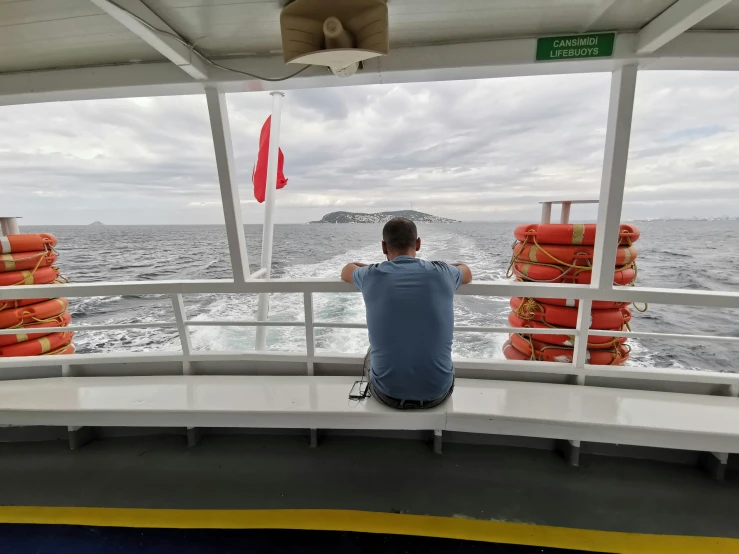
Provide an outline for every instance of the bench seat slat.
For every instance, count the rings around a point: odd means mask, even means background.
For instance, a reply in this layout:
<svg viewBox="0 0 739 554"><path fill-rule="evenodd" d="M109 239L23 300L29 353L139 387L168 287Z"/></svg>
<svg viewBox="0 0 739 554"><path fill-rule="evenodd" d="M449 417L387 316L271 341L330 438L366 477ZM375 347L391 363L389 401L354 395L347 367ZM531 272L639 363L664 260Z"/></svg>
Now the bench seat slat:
<svg viewBox="0 0 739 554"><path fill-rule="evenodd" d="M32 379L0 382L0 424L86 426L313 428L337 429L442 430L576 440L711 451L739 452L739 398L539 383L457 379L454 394L445 404L430 410L395 411L371 399L360 402L346 398L356 377L266 376L147 376L143 377L87 377Z"/></svg>

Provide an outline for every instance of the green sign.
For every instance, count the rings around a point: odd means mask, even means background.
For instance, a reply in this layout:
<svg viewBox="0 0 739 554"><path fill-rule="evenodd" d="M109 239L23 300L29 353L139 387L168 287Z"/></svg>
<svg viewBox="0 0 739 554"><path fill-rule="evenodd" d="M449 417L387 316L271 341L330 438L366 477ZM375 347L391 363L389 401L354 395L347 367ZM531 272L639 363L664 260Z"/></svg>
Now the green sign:
<svg viewBox="0 0 739 554"><path fill-rule="evenodd" d="M607 57L612 57L615 39L615 33L599 33L595 34L587 34L537 38L536 61L547 61L577 59Z"/></svg>

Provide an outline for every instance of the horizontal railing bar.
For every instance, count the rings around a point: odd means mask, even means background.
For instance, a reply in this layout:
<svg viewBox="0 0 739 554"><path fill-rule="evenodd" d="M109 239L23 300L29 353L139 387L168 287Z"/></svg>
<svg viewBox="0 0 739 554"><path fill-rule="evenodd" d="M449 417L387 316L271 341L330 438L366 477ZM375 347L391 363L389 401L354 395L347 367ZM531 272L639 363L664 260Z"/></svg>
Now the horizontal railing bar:
<svg viewBox="0 0 739 554"><path fill-rule="evenodd" d="M682 339L701 341L728 342L735 342L739 343L739 337L688 334L668 333L638 332L633 332L598 330L591 330L587 333L592 336L598 336L636 338L663 339Z"/></svg>
<svg viewBox="0 0 739 554"><path fill-rule="evenodd" d="M289 279L261 280L257 279L239 283L229 280L149 281L110 283L85 283L30 285L0 288L0 300L6 300L62 296L75 297L106 296L132 294L189 294L210 293L214 294L301 293L305 292L322 293L359 293L354 286L337 279L307 279L297 280ZM528 283L505 281L475 281L461 287L456 293L460 295L509 297L514 296L560 299L584 299L626 302L697 306L739 309L739 292L694 291L632 287L614 287L601 290L587 285Z"/></svg>
<svg viewBox="0 0 739 554"><path fill-rule="evenodd" d="M39 356L8 358L0 358L0 380L3 376L3 371L21 368L59 366L65 365L78 366L150 363L164 363L180 364L184 361L196 362L247 361L305 362L309 360L306 352L292 353L273 351L255 351L195 352L189 356L170 351L142 352L94 354L77 354L61 356ZM624 366L599 366L587 365L581 374L572 364L550 362L476 359L453 359L454 366L460 369L477 369L489 372L491 378L496 378L495 373L524 371L560 375L579 375L650 380L734 385L739 383L739 374L726 372L652 368ZM315 363L346 365L361 364L365 354L353 354L322 352L311 359Z"/></svg>
<svg viewBox="0 0 739 554"><path fill-rule="evenodd" d="M289 327L302 327L306 324L302 321L285 322L287 321L258 321L236 320L214 320L212 321L187 321L185 325L192 326L244 326ZM454 326L454 332L474 332L513 333L532 334L532 328L497 327L477 326ZM312 327L318 328L359 329L367 329L367 323L351 322L315 322ZM577 335L576 329L560 328L545 329L543 333L554 335Z"/></svg>
<svg viewBox="0 0 739 554"><path fill-rule="evenodd" d="M367 323L351 322L314 322L313 327L316 328L335 328L358 329L367 329Z"/></svg>
<svg viewBox="0 0 739 554"><path fill-rule="evenodd" d="M458 326L454 326L454 332L481 332L504 333L534 334L532 328L500 327ZM577 330L569 328L548 328L546 329L537 329L535 334L566 335L577 336Z"/></svg>
<svg viewBox="0 0 739 554"><path fill-rule="evenodd" d="M266 268L262 268L249 275L248 279L250 280L257 279L261 278L267 274L267 270Z"/></svg>
<svg viewBox="0 0 739 554"><path fill-rule="evenodd" d="M222 326L226 327L230 326L279 327L303 327L305 322L299 321L261 321L239 320L229 320L197 321L189 320L184 323L188 326Z"/></svg>
<svg viewBox="0 0 739 554"><path fill-rule="evenodd" d="M659 368L649 368L632 366L586 365L586 376L591 377L603 377L625 379L652 380L664 382L683 382L713 384L731 385L739 383L739 373L708 371L689 369Z"/></svg>
<svg viewBox="0 0 739 554"><path fill-rule="evenodd" d="M62 327L17 328L15 329L0 329L0 335L10 335L38 333L45 333L66 332L70 331L79 332L108 330L146 328L176 328L175 322L152 322L150 323L134 323L118 324L96 325L69 325Z"/></svg>

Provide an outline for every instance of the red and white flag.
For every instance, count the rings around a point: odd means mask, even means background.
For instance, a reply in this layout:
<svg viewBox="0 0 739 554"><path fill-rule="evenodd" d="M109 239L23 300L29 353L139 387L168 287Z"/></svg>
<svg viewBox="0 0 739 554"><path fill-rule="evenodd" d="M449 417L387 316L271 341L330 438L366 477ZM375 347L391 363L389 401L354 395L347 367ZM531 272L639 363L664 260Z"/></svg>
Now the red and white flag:
<svg viewBox="0 0 739 554"><path fill-rule="evenodd" d="M263 203L265 199L270 133L270 129L271 115L266 120L261 130L259 144L258 158L253 170L252 180L254 187L254 194L255 198L259 203ZM281 189L288 183L283 173L284 161L283 151L279 149L278 159L277 182L277 189Z"/></svg>

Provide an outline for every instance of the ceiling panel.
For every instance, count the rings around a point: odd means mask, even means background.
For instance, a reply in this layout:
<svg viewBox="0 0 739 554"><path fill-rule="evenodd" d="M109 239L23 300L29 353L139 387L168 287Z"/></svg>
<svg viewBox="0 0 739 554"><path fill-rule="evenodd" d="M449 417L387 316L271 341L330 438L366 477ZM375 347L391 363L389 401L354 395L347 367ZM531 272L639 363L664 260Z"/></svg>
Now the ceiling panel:
<svg viewBox="0 0 739 554"><path fill-rule="evenodd" d="M591 12L597 8L603 0L458 0L390 0L389 4L391 45L464 41L567 32L577 32L590 18ZM208 55L264 54L281 49L279 25L279 1L273 0L150 0L147 5L190 41L197 40L198 47Z"/></svg>
<svg viewBox="0 0 739 554"><path fill-rule="evenodd" d="M705 19L697 25L692 28L696 30L735 30L739 29L739 1L733 0L733 1L710 16Z"/></svg>
<svg viewBox="0 0 739 554"><path fill-rule="evenodd" d="M675 0L389 0L391 46L448 43L572 33L588 30L638 30L672 4ZM87 0L0 0L0 72L119 63L164 60L161 55ZM232 56L273 53L281 49L279 18L281 2L277 0L142 0L174 29L208 56ZM739 0L735 1L710 17L696 28L739 28Z"/></svg>
<svg viewBox="0 0 739 554"><path fill-rule="evenodd" d="M630 31L639 30L673 4L677 0L615 0L599 19L592 25L591 30L598 31L614 30L621 31Z"/></svg>
<svg viewBox="0 0 739 554"><path fill-rule="evenodd" d="M151 61L163 59L161 55L87 0L25 0L20 2L0 3L0 72L6 72L129 62L134 61Z"/></svg>
<svg viewBox="0 0 739 554"><path fill-rule="evenodd" d="M196 43L199 50L208 56L220 56L246 54L262 54L281 49L281 42L279 21L280 7L277 0L151 0L146 4L176 31L189 41Z"/></svg>

